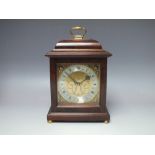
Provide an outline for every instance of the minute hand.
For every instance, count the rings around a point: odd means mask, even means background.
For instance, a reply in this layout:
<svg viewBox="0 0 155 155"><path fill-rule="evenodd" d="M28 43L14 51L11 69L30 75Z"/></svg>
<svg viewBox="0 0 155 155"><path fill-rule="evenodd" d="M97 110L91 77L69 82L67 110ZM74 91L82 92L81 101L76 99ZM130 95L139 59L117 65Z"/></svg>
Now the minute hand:
<svg viewBox="0 0 155 155"><path fill-rule="evenodd" d="M74 79L66 72L65 72L72 81L76 84L79 83Z"/></svg>

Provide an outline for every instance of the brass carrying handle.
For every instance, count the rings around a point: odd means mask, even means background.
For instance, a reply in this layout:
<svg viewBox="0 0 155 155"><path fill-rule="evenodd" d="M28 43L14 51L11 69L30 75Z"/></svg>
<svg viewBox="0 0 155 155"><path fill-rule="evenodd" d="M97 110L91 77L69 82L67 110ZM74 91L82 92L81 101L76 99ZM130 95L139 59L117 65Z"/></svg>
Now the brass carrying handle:
<svg viewBox="0 0 155 155"><path fill-rule="evenodd" d="M78 26L74 26L76 27L72 27L70 31L70 33L73 37L73 39L78 40L83 39L87 32L87 31L85 27Z"/></svg>

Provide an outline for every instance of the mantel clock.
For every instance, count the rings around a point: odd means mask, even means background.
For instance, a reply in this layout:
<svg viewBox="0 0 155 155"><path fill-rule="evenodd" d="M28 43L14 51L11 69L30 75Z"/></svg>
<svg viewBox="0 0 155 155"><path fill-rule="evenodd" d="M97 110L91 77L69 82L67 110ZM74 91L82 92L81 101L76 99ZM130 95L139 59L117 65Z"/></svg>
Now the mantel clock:
<svg viewBox="0 0 155 155"><path fill-rule="evenodd" d="M51 106L49 111L47 115L47 119L49 123L53 121L88 121L88 122L92 121L97 122L95 121L110 122L110 117L106 105L106 90L107 68L107 58L112 55L108 51L104 50L99 42L95 40L89 39L85 39L86 30L84 27L76 26L71 29L70 32L74 39L68 40L63 40L58 42L53 50L48 52L45 56L48 56L50 61L50 77L51 99Z"/></svg>

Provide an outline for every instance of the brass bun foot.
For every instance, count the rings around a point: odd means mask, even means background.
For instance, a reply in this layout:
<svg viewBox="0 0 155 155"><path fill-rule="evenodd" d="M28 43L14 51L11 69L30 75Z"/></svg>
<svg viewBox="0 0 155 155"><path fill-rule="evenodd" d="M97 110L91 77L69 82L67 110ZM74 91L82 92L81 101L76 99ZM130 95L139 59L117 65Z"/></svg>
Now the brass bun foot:
<svg viewBox="0 0 155 155"><path fill-rule="evenodd" d="M105 120L104 123L107 124L110 122L107 120Z"/></svg>
<svg viewBox="0 0 155 155"><path fill-rule="evenodd" d="M48 120L48 123L51 124L52 122L52 120Z"/></svg>

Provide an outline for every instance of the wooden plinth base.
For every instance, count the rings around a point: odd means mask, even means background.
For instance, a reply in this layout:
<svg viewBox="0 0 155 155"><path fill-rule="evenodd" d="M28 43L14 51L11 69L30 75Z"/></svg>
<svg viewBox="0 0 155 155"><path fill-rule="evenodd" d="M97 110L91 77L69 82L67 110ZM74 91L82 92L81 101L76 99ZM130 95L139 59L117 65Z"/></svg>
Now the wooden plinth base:
<svg viewBox="0 0 155 155"><path fill-rule="evenodd" d="M107 124L110 120L110 116L108 112L108 111L104 113L91 113L93 112L89 113L80 112L74 113L76 112L72 113L74 112L51 112L51 111L50 109L48 114L47 117L48 123L49 121L54 122L107 122Z"/></svg>

